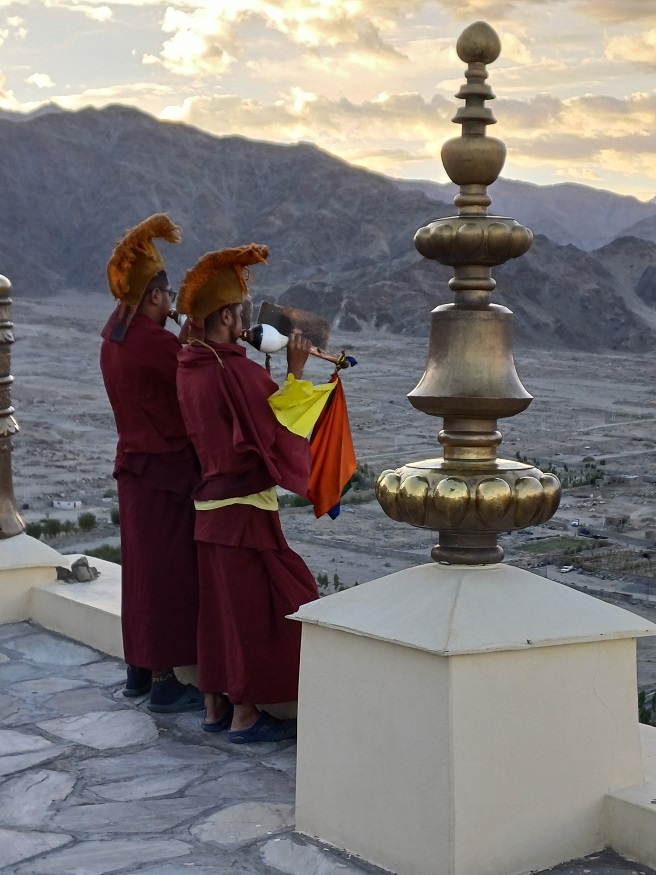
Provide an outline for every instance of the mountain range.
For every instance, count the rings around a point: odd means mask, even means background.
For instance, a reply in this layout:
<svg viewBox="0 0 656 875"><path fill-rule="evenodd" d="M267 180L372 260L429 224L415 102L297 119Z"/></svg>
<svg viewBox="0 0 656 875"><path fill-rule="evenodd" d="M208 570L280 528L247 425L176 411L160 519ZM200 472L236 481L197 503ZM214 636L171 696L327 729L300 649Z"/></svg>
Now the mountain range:
<svg viewBox="0 0 656 875"><path fill-rule="evenodd" d="M270 261L254 271L253 296L313 310L344 330L380 329L411 335L427 334L430 309L453 298L447 284L453 270L422 258L413 246L414 231L436 218L454 214L453 187L422 181L402 181L357 168L309 144L284 146L232 136L217 137L185 125L159 121L131 107L111 106L101 110L44 112L28 118L0 117L0 184L5 205L0 217L0 272L11 278L16 294L29 296L60 295L72 290L108 295L104 269L116 238L127 228L154 212L165 211L185 230L181 245L161 247L173 283L206 251L253 241L269 245ZM537 232L530 253L494 270L497 288L492 299L513 309L518 343L585 350L646 350L656 347L656 204L575 185L539 186L500 178L490 189L495 214L511 215Z"/></svg>

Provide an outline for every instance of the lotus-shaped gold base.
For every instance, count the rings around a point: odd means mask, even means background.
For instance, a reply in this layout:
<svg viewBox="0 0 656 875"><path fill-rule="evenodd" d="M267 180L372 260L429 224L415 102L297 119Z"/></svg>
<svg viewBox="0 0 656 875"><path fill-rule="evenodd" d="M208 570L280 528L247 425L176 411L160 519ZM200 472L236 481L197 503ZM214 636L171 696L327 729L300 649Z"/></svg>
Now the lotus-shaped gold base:
<svg viewBox="0 0 656 875"><path fill-rule="evenodd" d="M553 516L559 504L561 493L560 482L554 475L542 472L535 467L511 460L497 459L493 461L464 463L460 460L456 463L440 458L413 462L398 469L381 472L376 485L376 496L386 515L397 521L439 532L439 543L434 547L431 555L435 561L453 564L490 564L503 559L503 551L496 543L496 533L514 530L545 522Z"/></svg>

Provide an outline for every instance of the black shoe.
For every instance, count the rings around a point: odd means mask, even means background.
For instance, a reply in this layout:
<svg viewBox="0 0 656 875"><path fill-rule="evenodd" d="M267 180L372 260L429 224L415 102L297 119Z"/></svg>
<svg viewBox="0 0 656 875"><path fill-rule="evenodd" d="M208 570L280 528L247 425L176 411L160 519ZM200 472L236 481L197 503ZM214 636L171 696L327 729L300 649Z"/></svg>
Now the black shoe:
<svg viewBox="0 0 656 875"><path fill-rule="evenodd" d="M238 744L266 742L277 742L296 737L297 731L297 719L278 719L266 712L261 712L259 717L253 725L243 730L228 731L228 738L231 743Z"/></svg>
<svg viewBox="0 0 656 875"><path fill-rule="evenodd" d="M126 685L123 691L123 695L127 697L138 697L146 694L151 690L152 676L151 670L137 667L138 666L127 665L127 676Z"/></svg>
<svg viewBox="0 0 656 875"><path fill-rule="evenodd" d="M204 709L204 695L195 686L182 684L171 671L153 679L150 698L147 708L152 712L159 713L177 713Z"/></svg>

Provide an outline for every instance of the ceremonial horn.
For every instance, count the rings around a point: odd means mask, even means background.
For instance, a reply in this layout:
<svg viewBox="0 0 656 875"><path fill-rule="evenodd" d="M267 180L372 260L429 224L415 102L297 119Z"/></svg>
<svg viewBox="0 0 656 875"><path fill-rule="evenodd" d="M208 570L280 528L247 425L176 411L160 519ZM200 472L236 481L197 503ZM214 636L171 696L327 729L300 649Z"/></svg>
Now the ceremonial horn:
<svg viewBox="0 0 656 875"><path fill-rule="evenodd" d="M357 364L356 360L343 351L338 355L327 352L325 348L330 332L330 325L326 320L315 314L295 308L281 306L264 301L260 305L256 324L242 332L242 338L260 351L270 353L283 349L287 344L289 335L296 329L313 343L310 351L311 355L333 363L339 370Z"/></svg>

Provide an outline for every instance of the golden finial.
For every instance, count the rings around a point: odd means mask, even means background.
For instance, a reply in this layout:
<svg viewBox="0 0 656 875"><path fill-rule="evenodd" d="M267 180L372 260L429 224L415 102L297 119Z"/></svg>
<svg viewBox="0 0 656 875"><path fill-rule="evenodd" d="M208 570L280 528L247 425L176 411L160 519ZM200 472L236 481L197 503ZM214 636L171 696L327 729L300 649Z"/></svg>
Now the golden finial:
<svg viewBox="0 0 656 875"><path fill-rule="evenodd" d="M408 396L414 407L430 415L444 416L444 427L437 437L444 448L443 457L411 463L380 475L376 490L379 503L392 519L439 531L439 542L430 553L436 561L452 564L488 564L500 561L504 552L497 543L497 533L547 521L557 509L561 494L559 479L534 467L496 457L496 448L502 441L496 420L521 413L533 400L516 374L511 347L511 311L489 301L496 284L490 268L527 252L532 242L532 232L513 219L487 215L491 200L486 190L503 169L506 151L502 141L486 136L486 127L497 122L485 102L495 97L488 84L486 65L497 59L501 46L497 33L484 22L475 22L462 33L457 44L458 56L467 63L466 82L456 96L466 101L452 121L462 126L462 136L447 141L442 148L442 161L450 178L461 188L454 200L459 216L439 219L416 232L415 245L423 256L454 267L454 276L448 283L454 294L454 303L437 307L433 312L427 367L417 387Z"/></svg>

